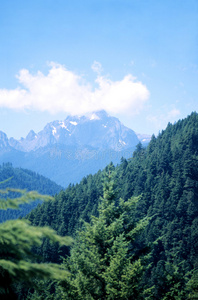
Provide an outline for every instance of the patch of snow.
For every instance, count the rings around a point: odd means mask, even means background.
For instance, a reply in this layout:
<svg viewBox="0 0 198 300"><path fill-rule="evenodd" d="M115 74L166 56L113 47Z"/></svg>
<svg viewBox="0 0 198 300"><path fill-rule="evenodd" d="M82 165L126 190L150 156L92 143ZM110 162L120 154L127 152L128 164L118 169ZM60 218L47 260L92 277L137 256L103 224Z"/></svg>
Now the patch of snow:
<svg viewBox="0 0 198 300"><path fill-rule="evenodd" d="M71 124L75 126L78 124L78 123L74 121L70 121Z"/></svg>
<svg viewBox="0 0 198 300"><path fill-rule="evenodd" d="M97 115L93 113L90 118L90 120L100 120L99 116L97 116Z"/></svg>
<svg viewBox="0 0 198 300"><path fill-rule="evenodd" d="M119 143L123 145L125 145L127 144L123 141L119 139Z"/></svg>
<svg viewBox="0 0 198 300"><path fill-rule="evenodd" d="M53 126L52 134L55 135L57 131L56 127Z"/></svg>
<svg viewBox="0 0 198 300"><path fill-rule="evenodd" d="M63 121L61 122L59 122L61 128L64 128L68 130L69 131Z"/></svg>

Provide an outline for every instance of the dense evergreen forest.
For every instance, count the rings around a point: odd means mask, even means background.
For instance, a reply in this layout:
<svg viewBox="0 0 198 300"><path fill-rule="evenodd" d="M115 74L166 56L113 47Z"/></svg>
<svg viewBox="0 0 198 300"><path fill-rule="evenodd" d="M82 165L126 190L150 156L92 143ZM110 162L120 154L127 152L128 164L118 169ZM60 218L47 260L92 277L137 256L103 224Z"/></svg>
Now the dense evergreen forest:
<svg viewBox="0 0 198 300"><path fill-rule="evenodd" d="M24 285L20 286L19 299L121 299L174 300L198 299L198 114L194 112L184 120L180 120L174 125L170 124L157 137L153 136L146 149L139 143L128 161L123 158L118 166L111 164L97 174L84 177L80 183L75 185L69 185L67 189L56 195L54 201L45 202L32 211L27 217L33 226L49 226L62 236L69 235L73 237L75 241L72 247L61 246L55 242L52 246L45 237L41 246L33 248L34 253L38 253L38 262L57 263L70 272L64 279L55 280L39 281L40 290L32 288L27 290Z"/></svg>
<svg viewBox="0 0 198 300"><path fill-rule="evenodd" d="M11 163L5 163L0 166L0 190L4 190L8 188L13 188L24 189L28 191L36 191L42 194L49 195L53 196L61 191L62 187L45 177L38 174L29 170L20 168L14 168ZM19 217L22 217L26 215L34 208L38 205L38 201L35 201L29 204L24 204L20 206L20 209L16 210L10 209L6 210L0 210L0 223L10 219L15 219ZM11 192L8 194L1 194L1 198L8 197L15 198L18 194Z"/></svg>

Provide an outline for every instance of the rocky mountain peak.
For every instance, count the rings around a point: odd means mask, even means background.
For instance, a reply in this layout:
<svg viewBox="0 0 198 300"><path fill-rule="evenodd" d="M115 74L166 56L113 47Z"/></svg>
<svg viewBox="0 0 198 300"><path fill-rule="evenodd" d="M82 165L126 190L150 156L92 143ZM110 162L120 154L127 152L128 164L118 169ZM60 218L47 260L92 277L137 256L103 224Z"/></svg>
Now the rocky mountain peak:
<svg viewBox="0 0 198 300"><path fill-rule="evenodd" d="M111 149L117 151L133 147L139 142L138 138L134 131L126 127L117 118L110 116L106 111L102 110L87 114L86 116L67 116L64 121L59 121L57 120L49 123L39 132L36 134L32 129L25 138L18 140L10 139L10 145L15 149L26 152L33 151L45 147L50 147L55 144L78 147L91 147L98 150L102 150Z"/></svg>
<svg viewBox="0 0 198 300"><path fill-rule="evenodd" d="M9 143L8 138L6 134L4 132L0 131L0 148L5 148L9 147Z"/></svg>
<svg viewBox="0 0 198 300"><path fill-rule="evenodd" d="M36 133L32 130L31 130L26 137L26 140L31 141L36 138L37 138L37 137Z"/></svg>

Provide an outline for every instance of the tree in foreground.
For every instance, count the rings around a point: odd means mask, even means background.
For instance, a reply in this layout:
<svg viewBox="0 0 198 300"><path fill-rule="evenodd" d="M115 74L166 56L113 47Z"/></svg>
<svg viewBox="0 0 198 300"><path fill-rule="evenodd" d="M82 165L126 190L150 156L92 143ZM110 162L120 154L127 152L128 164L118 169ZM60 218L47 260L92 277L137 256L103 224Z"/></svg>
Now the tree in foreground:
<svg viewBox="0 0 198 300"><path fill-rule="evenodd" d="M68 275L67 271L62 269L58 264L40 264L35 262L36 258L32 252L32 247L41 245L44 238L48 238L53 243L57 242L61 245L67 245L71 244L71 239L67 237L61 237L56 234L55 231L47 227L37 227L31 226L27 220L13 220L0 224L0 299L17 299L17 296L15 292L16 284L21 282L27 286L31 286L36 288L35 279L53 279L60 280L64 278ZM16 208L21 204L36 200L36 199L45 200L53 199L52 197L40 195L36 192L28 192L16 189L7 189L0 192L5 193L13 192L21 195L14 199L6 198L8 199L0 199L0 209Z"/></svg>
<svg viewBox="0 0 198 300"><path fill-rule="evenodd" d="M135 241L137 236L146 225L146 220L136 223L134 221L133 215L138 198L132 198L126 201L122 199L116 200L116 195L114 179L114 174L111 164L104 182L103 197L99 205L99 217L92 217L91 223L84 223L84 229L77 233L76 241L71 250L71 256L65 260L65 266L70 272L69 276L62 282L62 289L60 289L64 299L137 299L141 299L140 284L140 280L144 270L143 258L135 252Z"/></svg>

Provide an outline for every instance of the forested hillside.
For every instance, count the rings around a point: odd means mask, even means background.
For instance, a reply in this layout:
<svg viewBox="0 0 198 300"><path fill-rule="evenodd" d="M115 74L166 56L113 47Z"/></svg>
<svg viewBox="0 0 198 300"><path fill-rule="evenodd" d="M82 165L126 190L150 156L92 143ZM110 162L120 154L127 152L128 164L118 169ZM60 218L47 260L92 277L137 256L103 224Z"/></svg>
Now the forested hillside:
<svg viewBox="0 0 198 300"><path fill-rule="evenodd" d="M115 197L115 204L121 196L126 202L133 196L140 196L135 211L132 215L133 222L137 223L141 220L147 220L148 224L139 235L135 243L134 249L148 249L140 253L146 256L150 253L149 260L140 281L140 285L137 289L138 296L134 298L128 294L125 298L119 295L119 299L192 299L197 299L198 282L196 269L198 264L198 114L194 112L184 120L180 120L174 125L170 124L157 137L153 136L147 148L143 148L141 144L137 146L132 158L128 160L123 158L120 165L115 168L114 182L117 188L117 193ZM93 223L89 217L93 215L99 217L98 205L103 192L104 171L99 171L96 175L83 178L80 184L70 186L55 197L55 201L43 204L29 214L28 219L35 225L49 225L60 234L76 236L76 230L81 228L82 220ZM44 240L43 246L37 250L44 261L61 262L60 256L70 254L67 248L50 247ZM60 286L56 291L52 288L51 293L55 293L51 299L55 299L56 293L60 292ZM104 299L92 295L86 299ZM71 294L69 299L83 299L83 295L72 298ZM117 299L116 297L105 296L105 299ZM86 268L82 270L84 275L88 271ZM131 247L129 253L135 255ZM63 291L67 284L63 283ZM75 286L75 292L79 289ZM86 245L83 239L82 244ZM142 292L141 287L144 287Z"/></svg>
<svg viewBox="0 0 198 300"><path fill-rule="evenodd" d="M58 185L52 181L36 173L26 169L18 168L14 168L11 163L6 163L0 166L0 189L3 190L7 188L13 188L24 189L28 191L32 191L34 190L42 194L46 194L52 196L61 191L62 187ZM10 219L14 219L20 216L24 216L30 212L34 208L38 205L38 200L29 204L23 204L19 210L15 210L9 209L6 211L0 209L0 222ZM5 197L9 197L13 198L16 197L16 194L11 192L8 194L1 194L1 198Z"/></svg>

